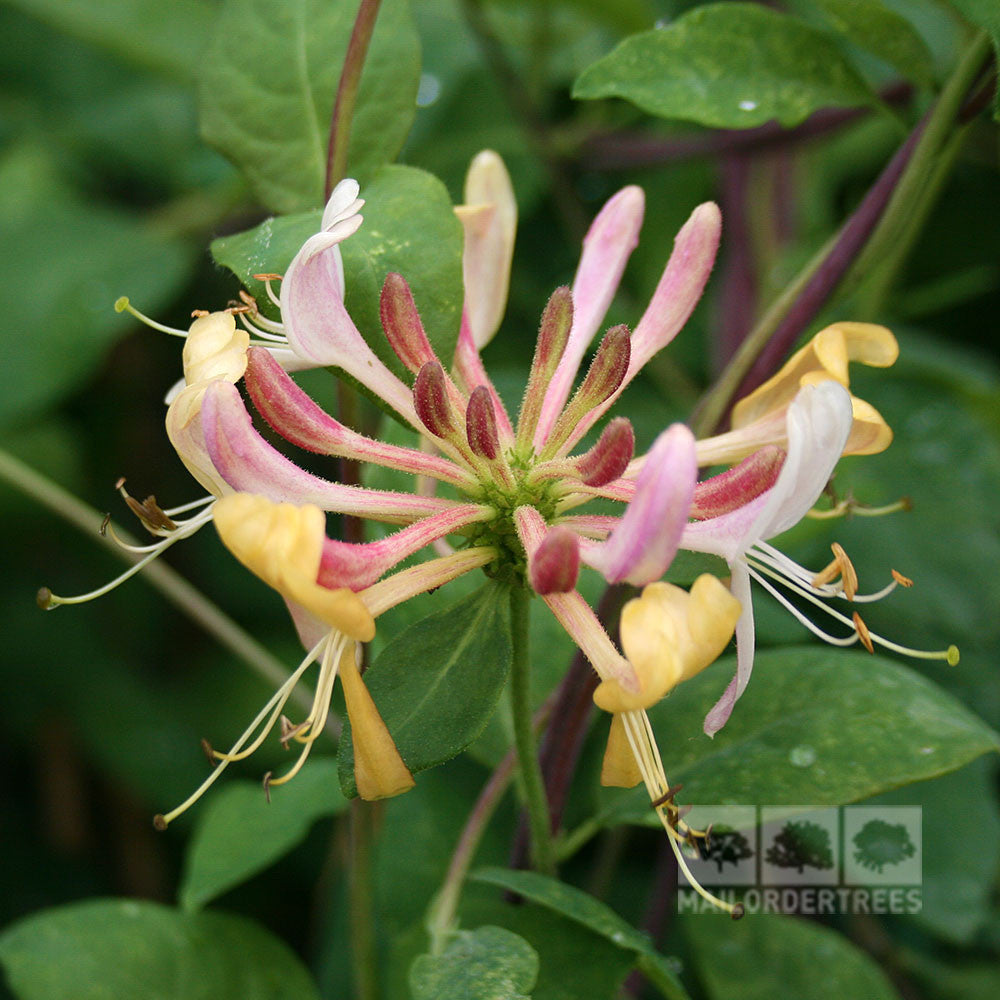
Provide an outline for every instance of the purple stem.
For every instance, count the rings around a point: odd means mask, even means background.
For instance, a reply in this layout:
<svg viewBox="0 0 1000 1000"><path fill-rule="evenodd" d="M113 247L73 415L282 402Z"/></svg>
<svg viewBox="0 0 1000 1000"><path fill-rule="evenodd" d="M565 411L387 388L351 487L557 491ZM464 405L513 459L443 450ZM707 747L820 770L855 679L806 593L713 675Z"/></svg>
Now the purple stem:
<svg viewBox="0 0 1000 1000"><path fill-rule="evenodd" d="M731 358L748 333L756 313L757 279L750 224L747 212L750 174L750 158L744 154L732 152L726 156L722 165L722 210L726 231L725 247L720 278L721 314L715 327L717 335L712 338L713 355L712 360L716 372L720 371Z"/></svg>
<svg viewBox="0 0 1000 1000"><path fill-rule="evenodd" d="M864 246L878 223L915 148L930 118L930 110L923 117L890 161L844 226L826 258L810 279L761 352L733 398L742 398L766 380L788 353L802 332L826 303Z"/></svg>
<svg viewBox="0 0 1000 1000"><path fill-rule="evenodd" d="M678 887L678 871L676 861L668 842L661 836L657 860L657 865L643 921L643 928L655 945L659 945L667 929ZM626 979L622 990L625 996L639 997L646 982L641 971L634 969Z"/></svg>
<svg viewBox="0 0 1000 1000"><path fill-rule="evenodd" d="M816 112L800 125L789 129L773 121L755 128L742 130L721 130L666 138L661 136L622 132L596 136L585 142L584 153L588 167L595 169L623 169L740 152L746 152L792 144L817 137L870 114L871 108L852 108L848 109L824 109ZM893 106L907 105L913 96L913 86L900 81L884 89L880 95L884 103Z"/></svg>

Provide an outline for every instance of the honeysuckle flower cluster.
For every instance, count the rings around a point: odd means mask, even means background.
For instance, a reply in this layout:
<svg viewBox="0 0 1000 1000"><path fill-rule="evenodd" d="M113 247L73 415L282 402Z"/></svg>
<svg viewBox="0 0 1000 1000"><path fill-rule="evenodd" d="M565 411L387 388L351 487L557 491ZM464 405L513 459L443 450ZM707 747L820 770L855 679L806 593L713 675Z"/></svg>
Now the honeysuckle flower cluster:
<svg viewBox="0 0 1000 1000"><path fill-rule="evenodd" d="M833 562L818 573L804 570L767 541L798 522L820 499L841 454L876 454L892 441L886 421L871 406L849 394L848 364L892 365L898 349L890 331L870 324L837 323L819 334L733 412L731 430L698 442L684 424L668 426L644 456L635 457L632 424L623 416L612 417L587 451L578 447L644 366L682 330L709 278L720 238L720 213L714 204L699 205L681 230L652 299L633 330L612 326L600 339L586 373L577 379L639 235L645 197L638 187L624 187L599 211L584 240L573 285L555 290L542 315L529 378L516 419L512 419L484 369L480 353L503 318L517 213L507 173L497 156L481 153L468 172L465 205L457 209L465 231L465 307L454 357L437 357L422 325L417 304L403 275L388 274L380 298L381 323L392 349L412 379L403 381L387 367L364 340L345 308L341 244L363 224L355 181L344 181L333 191L319 232L305 242L283 276L262 275L281 321L266 319L247 295L241 306L198 316L184 336L184 382L171 391L166 421L169 438L192 474L210 495L198 504L163 512L150 497L144 504L128 499L159 542L144 549L147 559L211 519L228 550L285 598L308 654L227 754L212 751L220 765L187 802L157 820L162 827L185 809L234 761L249 756L279 726L281 742L301 747L295 765L268 785L286 782L300 769L326 722L337 677L342 683L355 751L355 771L360 795L372 799L398 794L414 783L358 671L359 644L372 640L379 616L396 605L478 568L514 586L528 587L544 601L601 677L594 702L613 716L601 778L608 785L644 783L680 860L679 844L695 835L679 819L646 710L721 654L735 632L737 674L708 714L704 729L711 736L725 724L750 678L754 646L751 580L758 582L819 636L834 644L875 643L913 654L954 659L954 650L922 655L867 630L857 612L851 618L827 602L874 600L909 580L893 571L893 581L875 595L859 595L852 563L835 545ZM287 372L324 365L348 374L419 435L424 447L405 447L371 439L324 412ZM247 401L282 440L320 455L374 464L414 476L414 492L383 491L324 479L298 466L255 428ZM609 582L642 586L641 595L626 604L620 620L621 651L575 586L582 565L596 570ZM661 581L679 548L721 556L730 566L731 582L702 574L688 590ZM326 537L326 512L395 525L396 530L377 541L350 543ZM295 724L283 714L296 683L314 661L320 665L311 712ZM848 627L844 636L829 635L801 612L791 596L814 604ZM586 513L592 499L620 501L618 515ZM399 564L421 550L435 554L400 571ZM699 482L699 469L730 467Z"/></svg>

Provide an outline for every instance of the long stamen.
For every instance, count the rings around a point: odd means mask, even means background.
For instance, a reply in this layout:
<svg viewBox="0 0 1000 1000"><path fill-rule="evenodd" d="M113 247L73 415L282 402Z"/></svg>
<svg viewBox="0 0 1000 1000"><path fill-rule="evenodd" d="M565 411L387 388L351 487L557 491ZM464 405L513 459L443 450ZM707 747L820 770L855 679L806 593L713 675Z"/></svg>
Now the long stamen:
<svg viewBox="0 0 1000 1000"><path fill-rule="evenodd" d="M958 648L952 644L946 650L932 651L921 650L903 646L869 631L870 641L893 651L912 658L932 660L944 660L951 666L957 665L960 656ZM823 610L836 620L856 630L856 626L854 621L834 609L808 590L789 579L748 558L748 563L757 570L768 575ZM827 635L778 594L752 567L750 574L790 610L804 624L827 641L839 645L845 645L849 643ZM859 636L857 630L849 642L857 641Z"/></svg>
<svg viewBox="0 0 1000 1000"><path fill-rule="evenodd" d="M147 326L170 335L184 338L188 337L188 331L167 326L156 321L135 309L131 304L128 297L122 296L116 300L114 305L115 311L119 313L127 311L131 315Z"/></svg>
<svg viewBox="0 0 1000 1000"><path fill-rule="evenodd" d="M37 597L37 603L44 610L50 610L60 605L81 604L100 597L110 592L135 575L175 543L193 534L204 524L211 520L211 512L207 512L188 522L186 526L182 526L154 546L145 557L137 561L127 570L103 586L85 594L65 597L54 594L46 587L40 588Z"/></svg>
<svg viewBox="0 0 1000 1000"><path fill-rule="evenodd" d="M287 345L288 341L284 333L270 328L277 325L283 331L279 324L268 324L267 328L260 320L264 319L255 314L252 320L243 312L239 317L241 323L252 335L268 342L278 343Z"/></svg>
<svg viewBox="0 0 1000 1000"><path fill-rule="evenodd" d="M283 705L298 681L306 670L311 665L330 638L329 634L322 637L296 669L268 701L244 732L234 744L228 754L215 754L221 761L206 779L184 802L168 813L154 816L154 826L160 830L165 830L170 823L198 800L218 778L231 760L244 746L261 723L271 714L271 718L262 735L266 736L273 726L277 716L271 711L275 705Z"/></svg>
<svg viewBox="0 0 1000 1000"><path fill-rule="evenodd" d="M686 838L675 829L667 812L672 808L672 796L667 796L670 790L663 770L662 763L649 721L644 710L623 713L624 729L631 749L652 802L657 802L656 811L665 829L679 866L696 892L713 905L729 913L736 920L744 914L742 904L730 904L707 891L692 874L680 847Z"/></svg>
<svg viewBox="0 0 1000 1000"><path fill-rule="evenodd" d="M912 510L912 502L909 497L904 496L892 503L877 507L867 506L857 501L851 496L838 501L831 509L824 510L813 508L806 513L807 517L818 520L831 519L848 515L854 515L866 517L877 517L899 512L907 512Z"/></svg>
<svg viewBox="0 0 1000 1000"><path fill-rule="evenodd" d="M267 295L270 300L277 308L281 309L281 303L280 299L274 292L271 285L272 280L282 281L282 276L277 274L270 273L253 275L253 279L264 282Z"/></svg>
<svg viewBox="0 0 1000 1000"><path fill-rule="evenodd" d="M216 497L212 495L205 496L176 507L164 509L163 513L170 517L190 511L214 502Z"/></svg>

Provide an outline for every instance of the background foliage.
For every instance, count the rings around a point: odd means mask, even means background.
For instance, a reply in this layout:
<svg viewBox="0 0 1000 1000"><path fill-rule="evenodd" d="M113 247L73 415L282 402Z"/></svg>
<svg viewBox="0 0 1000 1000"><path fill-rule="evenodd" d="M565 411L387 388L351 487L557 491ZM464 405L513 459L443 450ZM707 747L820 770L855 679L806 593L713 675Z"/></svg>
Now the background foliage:
<svg viewBox="0 0 1000 1000"><path fill-rule="evenodd" d="M1000 990L1000 822L994 754L1000 718L1000 507L1000 398L995 317L1000 309L998 146L988 87L969 113L961 140L941 149L899 228L813 322L842 317L883 321L897 332L904 356L890 374L859 376L857 393L881 409L897 434L885 455L843 463L835 486L875 505L910 495L912 513L801 526L785 547L804 563L821 565L835 536L873 584L893 565L918 581L871 610L869 625L915 646L961 645L955 669L808 645L808 634L758 600L764 653L731 723L713 743L700 735L700 718L732 668L725 661L683 688L653 714L670 773L702 801L922 804L924 809L924 909L916 916L749 917L740 924L672 913L671 873L641 797L597 790L600 722L585 748L563 822L577 851L562 866L563 884L506 868L518 820L513 795L504 800L476 859L485 869L462 895L462 934L431 960L422 923L469 810L509 741L508 721L499 710L468 754L449 759L480 732L507 674L503 649L488 648L446 666L475 689L459 740L437 745L406 721L428 768L413 791L361 816L341 795L333 744L266 808L254 778L280 758L273 746L163 836L152 831L149 816L185 796L205 773L198 738L238 733L269 688L141 580L93 604L42 615L31 602L38 585L83 592L119 570L107 551L9 482L0 481L5 534L1 596L4 797L0 956L13 997L284 997L614 997L627 975L631 995L971 998ZM643 447L669 419L683 418L767 305L845 220L969 51L978 28L1000 45L1000 19L991 0L800 0L764 5L653 0L383 0L360 92L347 165L367 188L366 226L345 248L351 310L367 333L378 333L372 294L393 267L410 276L436 344L450 343L460 304L460 235L450 213L471 155L487 146L502 152L522 210L508 315L485 360L516 400L546 296L571 277L584 224L606 197L630 181L647 190L647 223L608 322L634 321L655 285L676 229L699 200L720 200L725 222L722 256L694 321L623 402ZM162 321L185 327L192 308L215 308L237 294L239 276L284 267L321 207L329 113L357 4L343 0L4 0L0 5L0 272L5 276L0 421L1 447L97 508L118 510L114 479L171 505L191 498L191 483L162 434L162 395L180 372L177 345L111 310L119 294ZM172 552L169 561L287 663L298 649L280 601L231 561L208 531ZM351 840L362 823L377 829L369 859L378 984L367 986L356 969ZM388 639L432 612L459 634L464 620L502 619L489 594L452 588L390 616ZM539 613L534 636L538 701L564 676L573 648ZM321 373L304 378L322 404L336 406L336 385ZM389 669L399 651L389 640L375 658ZM496 886L514 890L528 902L511 907Z"/></svg>

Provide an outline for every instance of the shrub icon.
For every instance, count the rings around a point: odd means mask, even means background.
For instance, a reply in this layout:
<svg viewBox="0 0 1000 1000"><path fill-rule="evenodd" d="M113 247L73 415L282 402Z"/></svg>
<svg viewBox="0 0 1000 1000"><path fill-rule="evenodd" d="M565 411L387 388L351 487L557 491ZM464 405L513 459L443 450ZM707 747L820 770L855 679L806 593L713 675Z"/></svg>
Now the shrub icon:
<svg viewBox="0 0 1000 1000"><path fill-rule="evenodd" d="M872 819L852 838L856 849L854 855L855 861L868 869L882 874L885 866L895 866L912 857L917 851L904 824L891 824L879 819Z"/></svg>
<svg viewBox="0 0 1000 1000"><path fill-rule="evenodd" d="M817 823L805 821L789 821L775 837L771 847L766 852L765 859L769 864L782 868L796 869L801 875L806 867L823 870L833 868L834 864L829 831Z"/></svg>
<svg viewBox="0 0 1000 1000"><path fill-rule="evenodd" d="M747 839L742 833L727 827L713 827L707 840L699 844L700 857L703 861L714 862L717 866L718 872L722 873L724 865L731 864L735 869L741 861L750 858L754 854Z"/></svg>

